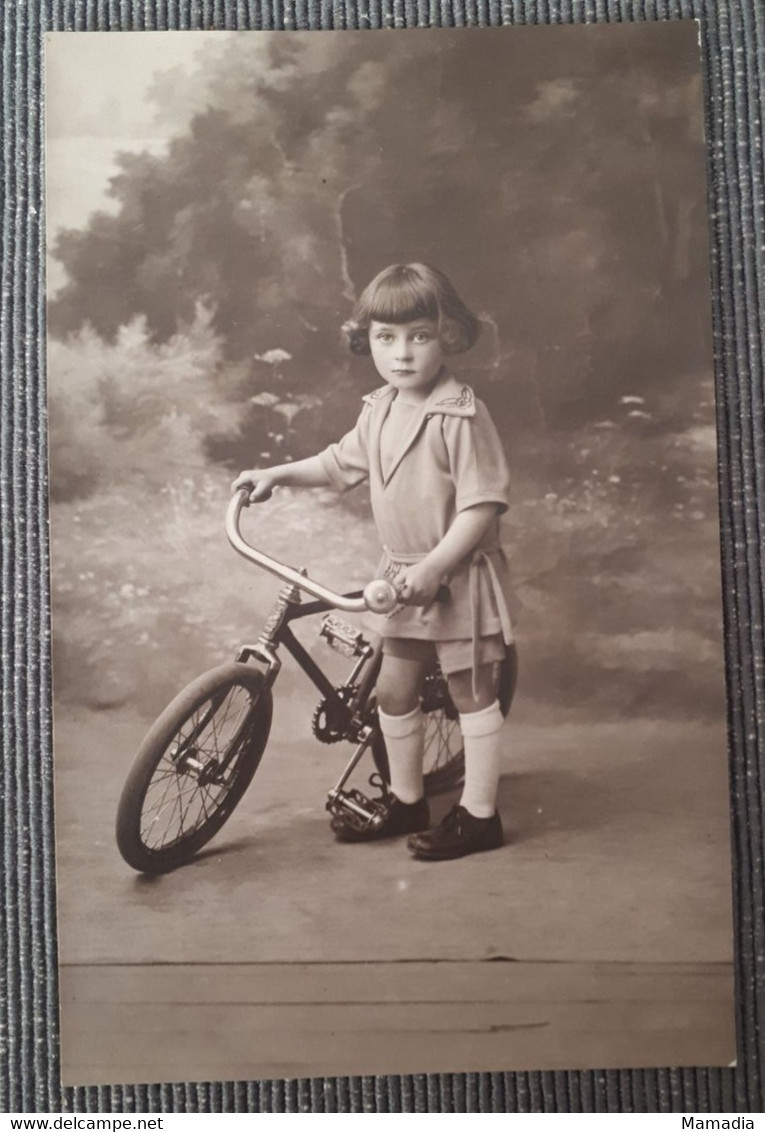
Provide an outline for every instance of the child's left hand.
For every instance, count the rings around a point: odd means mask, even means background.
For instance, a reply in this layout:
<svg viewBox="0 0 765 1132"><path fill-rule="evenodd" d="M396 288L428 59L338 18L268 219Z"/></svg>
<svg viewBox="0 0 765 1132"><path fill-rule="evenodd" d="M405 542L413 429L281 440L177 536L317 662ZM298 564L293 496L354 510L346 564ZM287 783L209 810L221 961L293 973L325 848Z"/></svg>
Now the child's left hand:
<svg viewBox="0 0 765 1132"><path fill-rule="evenodd" d="M425 560L409 567L406 571L402 584L398 587L402 602L406 605L429 606L435 601L441 582L441 575L428 565Z"/></svg>

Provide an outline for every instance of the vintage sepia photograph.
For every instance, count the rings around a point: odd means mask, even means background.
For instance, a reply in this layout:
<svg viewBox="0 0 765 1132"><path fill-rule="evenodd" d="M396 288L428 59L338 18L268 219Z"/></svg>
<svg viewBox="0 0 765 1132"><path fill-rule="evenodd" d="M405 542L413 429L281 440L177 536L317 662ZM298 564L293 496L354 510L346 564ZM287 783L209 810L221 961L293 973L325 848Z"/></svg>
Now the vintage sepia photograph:
<svg viewBox="0 0 765 1132"><path fill-rule="evenodd" d="M443 1072L720 1066L736 1061L728 768L704 142L697 24L675 23L401 31L49 33L46 38L47 361L49 417L55 792L62 1077L65 1085Z"/></svg>

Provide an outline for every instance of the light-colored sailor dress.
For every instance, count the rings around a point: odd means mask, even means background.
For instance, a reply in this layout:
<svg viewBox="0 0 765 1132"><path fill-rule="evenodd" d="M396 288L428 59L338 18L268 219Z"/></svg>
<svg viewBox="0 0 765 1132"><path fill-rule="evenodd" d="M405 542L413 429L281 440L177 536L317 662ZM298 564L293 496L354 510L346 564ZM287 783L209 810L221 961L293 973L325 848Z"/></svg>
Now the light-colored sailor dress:
<svg viewBox="0 0 765 1132"><path fill-rule="evenodd" d="M412 414L384 474L381 462L381 431L398 391L386 384L363 398L363 408L355 427L339 441L318 454L332 487L343 492L368 479L373 515L385 552L378 575L394 579L409 566L425 557L444 537L458 513L485 502L497 503L497 519L489 527L478 546L447 577L451 597L446 602L435 602L428 607L400 606L387 615L371 616L374 629L384 637L412 638L439 641L472 641L475 650L479 638L501 634L506 645L512 644L513 636L509 609L513 599L505 556L499 543L499 514L507 509L509 474L500 438L484 404L474 396L473 390L446 372L426 399Z"/></svg>

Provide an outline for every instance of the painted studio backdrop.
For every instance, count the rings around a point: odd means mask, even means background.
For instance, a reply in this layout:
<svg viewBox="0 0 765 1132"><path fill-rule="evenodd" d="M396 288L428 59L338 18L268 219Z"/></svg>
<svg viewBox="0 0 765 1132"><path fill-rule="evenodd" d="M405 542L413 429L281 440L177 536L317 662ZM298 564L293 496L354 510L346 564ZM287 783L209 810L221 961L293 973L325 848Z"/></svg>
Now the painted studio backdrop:
<svg viewBox="0 0 765 1132"><path fill-rule="evenodd" d="M65 1076L77 1083L326 1073L726 1063L733 1058L727 780L715 436L700 79L694 24L399 32L58 34L48 37L47 105L49 402L59 894ZM519 687L507 734L500 802L509 842L500 852L432 868L408 860L402 846L335 846L322 805L343 758L309 736L316 694L292 667L277 683L274 736L248 796L198 863L149 884L130 874L114 849L113 811L134 752L152 718L186 682L255 637L279 584L235 557L222 531L229 484L239 470L313 455L354 424L362 395L379 384L369 360L349 355L338 332L361 288L386 264L416 260L439 265L483 322L479 344L453 367L488 405L505 444L514 487L502 534L518 594ZM341 590L370 580L380 550L364 491L283 491L245 517L252 541ZM272 986L317 967L331 967L346 1014L296 1022L280 999L251 1001L258 970L272 969ZM215 965L198 1025L207 1042L183 1041L184 993L197 964ZM247 1043L233 1042L225 1002L250 1003ZM343 971L362 961L380 985L351 990ZM422 983L399 987L402 958L422 966ZM457 1024L447 1010L458 982L470 1007ZM436 1014L424 1016L406 1004L426 997ZM299 634L318 653L324 647L309 630ZM317 999L318 976L299 1002Z"/></svg>

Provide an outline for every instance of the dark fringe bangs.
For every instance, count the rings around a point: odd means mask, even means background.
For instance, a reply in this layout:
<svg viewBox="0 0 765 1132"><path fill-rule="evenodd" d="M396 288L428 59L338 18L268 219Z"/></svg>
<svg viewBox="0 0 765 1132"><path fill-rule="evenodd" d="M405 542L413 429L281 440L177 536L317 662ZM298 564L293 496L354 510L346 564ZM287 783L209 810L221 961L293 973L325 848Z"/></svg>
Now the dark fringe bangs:
<svg viewBox="0 0 765 1132"><path fill-rule="evenodd" d="M477 339L480 327L479 321L464 304L446 276L437 269L423 264L414 263L389 267L376 276L360 296L350 320L344 324L343 331L351 351L359 355L368 355L370 351L368 332L371 322L402 324L424 319L436 321L445 354L456 354L470 349Z"/></svg>
<svg viewBox="0 0 765 1132"><path fill-rule="evenodd" d="M424 282L417 279L404 278L386 280L377 287L368 309L364 311L365 321L398 324L414 321L421 318L439 321L439 307L436 295Z"/></svg>

